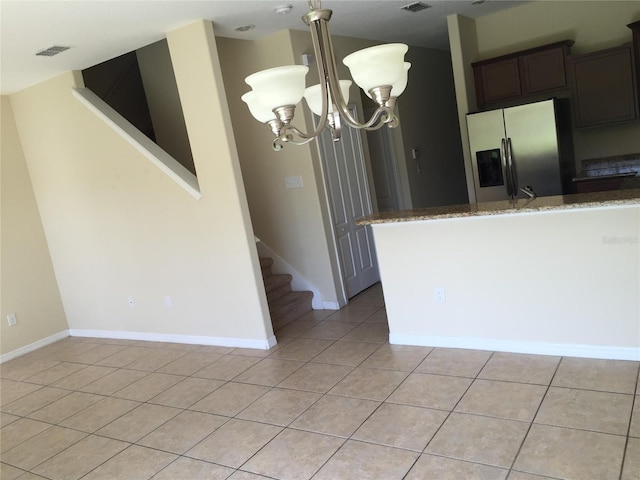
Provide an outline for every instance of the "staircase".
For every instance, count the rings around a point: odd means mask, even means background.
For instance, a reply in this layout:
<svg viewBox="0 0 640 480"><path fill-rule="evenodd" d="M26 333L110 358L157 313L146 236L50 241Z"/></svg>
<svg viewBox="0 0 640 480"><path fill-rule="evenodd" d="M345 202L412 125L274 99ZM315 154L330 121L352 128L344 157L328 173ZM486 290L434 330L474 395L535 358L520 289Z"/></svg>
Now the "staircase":
<svg viewBox="0 0 640 480"><path fill-rule="evenodd" d="M287 274L273 274L272 269L273 259L261 256L260 263L274 332L295 320L304 314L312 310L311 304L314 293L307 291L291 291L291 275Z"/></svg>

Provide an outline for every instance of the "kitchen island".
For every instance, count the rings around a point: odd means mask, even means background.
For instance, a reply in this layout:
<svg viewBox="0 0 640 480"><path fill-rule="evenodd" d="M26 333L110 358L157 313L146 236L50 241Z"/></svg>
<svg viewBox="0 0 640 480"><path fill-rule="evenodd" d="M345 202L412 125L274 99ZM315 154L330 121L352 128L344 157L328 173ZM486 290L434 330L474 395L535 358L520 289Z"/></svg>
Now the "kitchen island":
<svg viewBox="0 0 640 480"><path fill-rule="evenodd" d="M440 207L378 214L364 218L359 223L372 225L389 323L391 343L614 359L640 360L640 189L614 191L510 201Z"/></svg>

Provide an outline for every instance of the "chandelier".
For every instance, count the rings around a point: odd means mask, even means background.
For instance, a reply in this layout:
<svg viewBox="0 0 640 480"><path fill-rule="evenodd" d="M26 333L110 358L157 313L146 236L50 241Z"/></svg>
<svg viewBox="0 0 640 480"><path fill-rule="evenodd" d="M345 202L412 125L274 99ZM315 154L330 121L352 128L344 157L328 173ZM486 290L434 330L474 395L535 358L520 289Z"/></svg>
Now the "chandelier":
<svg viewBox="0 0 640 480"><path fill-rule="evenodd" d="M305 89L305 78L309 67L302 65L295 65L272 68L249 75L244 81L253 89L241 97L255 119L268 125L275 136L272 145L277 152L287 143L303 145L318 137L328 124L334 141L340 140L342 122L356 129L376 130L385 125L393 129L399 122L395 109L396 100L406 87L410 63L404 61L404 55L408 49L407 45L398 43L379 45L355 52L344 58L343 63L348 67L355 82L378 106L366 123L358 123L347 107L351 80L339 80L328 23L332 15L332 10L320 8L320 1L309 0L309 12L301 18L310 28L320 83ZM294 117L296 105L304 98L311 111L320 117L314 132L309 133L303 132L291 124Z"/></svg>

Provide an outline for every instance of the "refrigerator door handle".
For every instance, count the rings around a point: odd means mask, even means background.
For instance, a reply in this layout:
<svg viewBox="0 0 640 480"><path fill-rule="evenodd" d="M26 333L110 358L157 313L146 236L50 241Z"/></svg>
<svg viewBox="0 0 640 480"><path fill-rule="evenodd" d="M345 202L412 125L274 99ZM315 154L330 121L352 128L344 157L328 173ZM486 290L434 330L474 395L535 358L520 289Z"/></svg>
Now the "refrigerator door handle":
<svg viewBox="0 0 640 480"><path fill-rule="evenodd" d="M506 145L506 139L502 137L501 141L501 145L500 152L503 172L505 179L505 184L508 196L512 197L511 179L510 168L507 158Z"/></svg>
<svg viewBox="0 0 640 480"><path fill-rule="evenodd" d="M510 136L507 140L506 151L507 161L508 165L509 173L511 177L511 184L514 198L518 196L518 189L517 174L515 165L513 157L512 146L512 142Z"/></svg>

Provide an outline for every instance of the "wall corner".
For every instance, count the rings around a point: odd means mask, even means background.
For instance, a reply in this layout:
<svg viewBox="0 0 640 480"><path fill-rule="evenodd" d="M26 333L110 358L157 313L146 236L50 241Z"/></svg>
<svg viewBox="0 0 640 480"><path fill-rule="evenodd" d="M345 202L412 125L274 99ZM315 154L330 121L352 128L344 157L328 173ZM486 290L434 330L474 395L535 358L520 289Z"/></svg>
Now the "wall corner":
<svg viewBox="0 0 640 480"><path fill-rule="evenodd" d="M476 202L475 189L472 172L472 160L469 145L466 115L477 108L473 70L470 63L478 59L478 45L475 20L458 14L447 16L447 21L452 64L461 138L464 160L466 181L470 204Z"/></svg>
<svg viewBox="0 0 640 480"><path fill-rule="evenodd" d="M83 88L85 87L84 80L82 73L83 72L79 70L75 70L71 72L72 78L73 87L76 88Z"/></svg>

